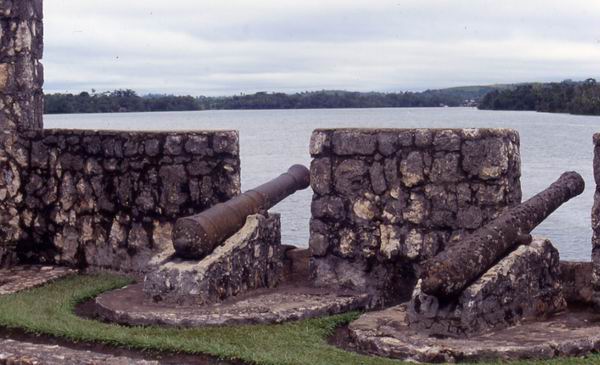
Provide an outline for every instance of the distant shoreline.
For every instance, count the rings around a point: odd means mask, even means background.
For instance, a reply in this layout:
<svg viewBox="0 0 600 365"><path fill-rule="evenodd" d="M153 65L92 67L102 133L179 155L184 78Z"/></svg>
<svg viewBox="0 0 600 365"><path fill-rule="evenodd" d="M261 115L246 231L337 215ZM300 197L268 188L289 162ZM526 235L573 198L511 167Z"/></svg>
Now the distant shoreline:
<svg viewBox="0 0 600 365"><path fill-rule="evenodd" d="M478 110L476 106L424 106L422 107L350 107L328 108L285 108L245 109L216 109L194 110L182 110L160 111L133 111L99 112L60 113L44 113L45 116L54 115L85 115L108 114L125 114L168 113L191 112L202 112L225 111L279 111L302 110L327 110L362 109L444 109L449 108L454 109L461 108Z"/></svg>
<svg viewBox="0 0 600 365"><path fill-rule="evenodd" d="M203 96L182 96L155 94L141 96L129 89L98 93L94 91L75 94L66 93L46 94L44 110L45 115L62 114L91 114L225 110L277 110L403 108L476 107L481 110L532 111L581 115L600 115L600 85L592 78L580 82L568 80L558 83L527 83L519 84L459 87L418 92L355 92L339 90L328 90L305 92L290 94L261 92L228 96L209 97Z"/></svg>
<svg viewBox="0 0 600 365"><path fill-rule="evenodd" d="M258 111L280 111L303 110L337 110L360 109L461 109L471 109L479 111L503 112L525 112L541 114L557 114L584 117L600 117L600 115L576 114L565 112L554 112L530 110L495 109L484 109L472 106L438 107L362 107L340 108L307 108L273 109L221 109L199 110L160 111L132 111L110 112L98 112L76 113L45 113L44 116L55 116L78 115L92 115L115 114L149 114L172 113L199 112L240 111L238 112Z"/></svg>
<svg viewBox="0 0 600 365"><path fill-rule="evenodd" d="M169 111L230 110L322 109L355 108L437 107L475 106L481 97L496 88L491 86L471 87L430 90L419 92L395 92L391 93L373 92L356 92L333 90L314 91L291 94L262 92L221 97L158 95L139 96L134 90L117 90L109 92L97 93L82 92L78 94L63 93L45 94L45 114L140 112Z"/></svg>

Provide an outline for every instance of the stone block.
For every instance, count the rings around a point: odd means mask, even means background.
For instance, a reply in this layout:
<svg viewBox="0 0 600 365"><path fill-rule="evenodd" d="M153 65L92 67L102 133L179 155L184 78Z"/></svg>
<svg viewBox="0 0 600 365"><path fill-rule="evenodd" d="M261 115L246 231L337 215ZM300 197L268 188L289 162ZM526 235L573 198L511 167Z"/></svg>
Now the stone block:
<svg viewBox="0 0 600 365"><path fill-rule="evenodd" d="M43 67L41 63L28 57L21 56L8 63L0 63L0 93L11 94L25 93L40 89L43 82Z"/></svg>
<svg viewBox="0 0 600 365"><path fill-rule="evenodd" d="M344 196L351 196L359 194L362 192L371 190L370 187L370 180L368 175L369 167L365 161L357 159L347 159L340 163L334 170L334 174L333 179L336 192Z"/></svg>
<svg viewBox="0 0 600 365"><path fill-rule="evenodd" d="M433 143L435 150L440 151L456 151L460 150L462 141L460 135L457 131L453 130L440 130L434 135Z"/></svg>
<svg viewBox="0 0 600 365"><path fill-rule="evenodd" d="M593 266L591 262L576 262L560 261L561 281L563 289L563 294L566 300L570 304L591 304L593 298L592 275Z"/></svg>
<svg viewBox="0 0 600 365"><path fill-rule="evenodd" d="M511 148L510 142L506 141L501 138L491 138L481 141L465 141L463 148L463 167L466 172L471 175L475 175L484 180L496 179L502 176L507 170L509 166L509 156L508 149Z"/></svg>
<svg viewBox="0 0 600 365"><path fill-rule="evenodd" d="M328 152L331 146L331 140L330 133L319 130L315 130L311 136L310 145L310 152L313 157L319 156L321 154Z"/></svg>
<svg viewBox="0 0 600 365"><path fill-rule="evenodd" d="M312 162L311 167L311 185L312 189L320 194L325 195L330 193L331 189L332 181L331 160L328 158L324 158L322 159L316 159Z"/></svg>
<svg viewBox="0 0 600 365"><path fill-rule="evenodd" d="M381 154L385 156L389 156L397 152L398 145L400 144L399 137L397 133L381 133L377 135L378 145L378 150Z"/></svg>
<svg viewBox="0 0 600 365"><path fill-rule="evenodd" d="M148 300L181 305L201 305L219 302L225 299L239 295L253 289L264 288L271 288L279 284L283 277L283 261L285 253L280 241L280 222L278 214L269 216L253 215L248 218L244 227L202 260L190 261L174 258L163 264L156 270L146 275L144 282L144 293Z"/></svg>
<svg viewBox="0 0 600 365"><path fill-rule="evenodd" d="M208 144L208 138L204 136L190 136L185 144L185 152L195 155L201 155L206 154L207 150L209 149Z"/></svg>
<svg viewBox="0 0 600 365"><path fill-rule="evenodd" d="M43 19L43 0L2 0L0 3L0 17L7 18L30 19Z"/></svg>
<svg viewBox="0 0 600 365"><path fill-rule="evenodd" d="M358 130L343 130L345 131L334 132L332 140L333 150L336 155L344 156L353 155L371 155L376 151L377 143L377 136L366 131Z"/></svg>
<svg viewBox="0 0 600 365"><path fill-rule="evenodd" d="M233 156L239 156L239 133L236 131L219 131L214 134L213 140L213 148L215 153L222 154L227 154Z"/></svg>
<svg viewBox="0 0 600 365"><path fill-rule="evenodd" d="M313 200L312 205L312 216L316 218L324 218L332 220L341 220L346 216L344 203L342 199L338 197L330 197L326 196L319 199Z"/></svg>

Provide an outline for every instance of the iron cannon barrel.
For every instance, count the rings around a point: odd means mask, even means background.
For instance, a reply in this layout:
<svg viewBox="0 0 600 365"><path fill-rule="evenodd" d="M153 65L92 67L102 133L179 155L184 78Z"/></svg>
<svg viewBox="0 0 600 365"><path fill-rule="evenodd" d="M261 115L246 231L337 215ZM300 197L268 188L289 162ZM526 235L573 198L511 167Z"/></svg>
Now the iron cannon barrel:
<svg viewBox="0 0 600 365"><path fill-rule="evenodd" d="M493 220L464 239L452 245L434 257L424 263L420 272L421 286L423 292L427 294L442 298L451 298L464 290L468 285L479 277L496 262L507 254L515 247L522 243L523 236L528 234L554 211L564 203L583 192L585 185L583 178L575 172L566 172L555 182L546 189L523 203L507 210Z"/></svg>
<svg viewBox="0 0 600 365"><path fill-rule="evenodd" d="M177 256L188 259L201 259L209 254L226 239L243 227L248 216L269 209L287 197L299 190L306 189L310 184L310 171L303 165L294 165L284 174L266 183L244 193L226 202L218 204L196 215L178 219L175 225L173 233L173 243Z"/></svg>

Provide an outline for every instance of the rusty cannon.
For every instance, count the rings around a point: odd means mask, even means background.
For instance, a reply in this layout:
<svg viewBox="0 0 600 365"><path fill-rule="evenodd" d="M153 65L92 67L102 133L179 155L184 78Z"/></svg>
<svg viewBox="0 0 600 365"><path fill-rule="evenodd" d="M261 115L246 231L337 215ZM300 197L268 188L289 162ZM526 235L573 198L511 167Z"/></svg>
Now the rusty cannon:
<svg viewBox="0 0 600 365"><path fill-rule="evenodd" d="M310 184L310 171L303 165L294 165L284 174L258 187L248 191L226 202L218 204L196 215L182 218L177 220L173 233L173 242L177 257L188 259L202 259L213 251L216 247L243 227L248 216L268 210L287 197L299 190L306 189Z"/></svg>
<svg viewBox="0 0 600 365"><path fill-rule="evenodd" d="M424 293L441 298L451 298L459 294L472 282L485 272L500 259L505 256L515 247L531 239L530 232L561 205L584 191L585 184L583 178L575 172L566 172L555 182L546 189L523 203L507 210L489 223L424 263L420 272L421 288Z"/></svg>

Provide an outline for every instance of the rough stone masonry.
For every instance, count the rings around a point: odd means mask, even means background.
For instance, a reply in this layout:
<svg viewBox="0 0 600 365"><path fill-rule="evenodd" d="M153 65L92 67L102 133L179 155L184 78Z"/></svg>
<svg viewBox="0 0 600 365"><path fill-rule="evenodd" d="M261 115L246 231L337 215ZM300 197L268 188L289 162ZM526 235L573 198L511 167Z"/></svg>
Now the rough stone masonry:
<svg viewBox="0 0 600 365"><path fill-rule="evenodd" d="M19 208L23 200L21 172L27 168L28 151L19 137L19 132L41 128L43 109L43 65L39 62L43 53L43 20L42 0L28 0L18 1L0 0L0 227L0 266L16 262L15 244L22 238L19 228Z"/></svg>
<svg viewBox="0 0 600 365"><path fill-rule="evenodd" d="M225 201L240 193L239 135L234 131L170 132L165 133L63 130L44 130L42 121L43 107L43 71L40 61L43 49L42 0L0 0L0 266L6 266L21 262L59 263L74 266L89 266L138 272L148 271L154 257L160 253L168 254L171 249L171 228L176 218L197 213L219 202Z"/></svg>
<svg viewBox="0 0 600 365"><path fill-rule="evenodd" d="M18 138L6 135L0 168L3 177L0 181L1 236L7 264L17 258L24 262L58 263L73 266L88 266L138 272L147 271L152 260L158 254L172 252L171 229L176 218L196 213L239 194L240 188L239 138L237 132L229 131L172 133L88 131L68 130L36 130L22 133Z"/></svg>
<svg viewBox="0 0 600 365"><path fill-rule="evenodd" d="M248 216L244 227L205 257L199 260L186 260L175 258L163 264L156 270L145 275L143 293L149 301L183 305L203 305L220 302L228 298L237 296L254 289L275 287L282 281L284 248L281 244L280 217L276 215L265 216L259 215Z"/></svg>
<svg viewBox="0 0 600 365"><path fill-rule="evenodd" d="M521 202L519 138L517 131L503 129L330 129L316 131L312 134L310 152L314 159L311 166L311 183L314 191L310 232L311 266L313 280L317 286L325 286L334 283L342 287L362 291L372 291L380 302L398 301L408 298L414 286L414 274L420 263L438 253L445 245L473 231L497 216L505 208Z"/></svg>
<svg viewBox="0 0 600 365"><path fill-rule="evenodd" d="M593 169L596 186L594 198L594 202L591 215L592 229L593 233L592 240L592 264L593 268L592 275L592 283L593 293L592 300L595 306L600 310L600 133L593 135L594 151Z"/></svg>
<svg viewBox="0 0 600 365"><path fill-rule="evenodd" d="M141 272L147 271L154 256L160 253L172 253L171 229L175 220L179 217L196 213L239 194L240 189L238 133L233 131L165 133L139 132L109 132L62 130L45 130L27 133L25 137L30 143L30 167L24 181L24 206L20 212L21 224L24 236L18 251L22 259Z"/></svg>
<svg viewBox="0 0 600 365"><path fill-rule="evenodd" d="M160 252L172 252L171 229L176 218L196 213L239 194L240 186L239 137L235 131L210 131L177 133L125 132L62 130L35 130L14 135L4 133L0 153L0 211L0 233L3 261L6 265L19 259L26 262L59 263L74 266L92 266L130 271L148 271L147 264Z"/></svg>

